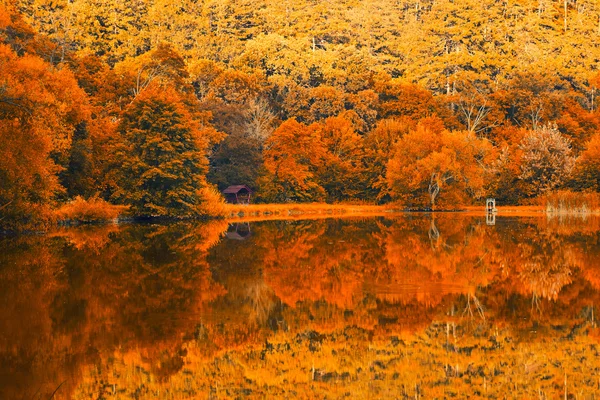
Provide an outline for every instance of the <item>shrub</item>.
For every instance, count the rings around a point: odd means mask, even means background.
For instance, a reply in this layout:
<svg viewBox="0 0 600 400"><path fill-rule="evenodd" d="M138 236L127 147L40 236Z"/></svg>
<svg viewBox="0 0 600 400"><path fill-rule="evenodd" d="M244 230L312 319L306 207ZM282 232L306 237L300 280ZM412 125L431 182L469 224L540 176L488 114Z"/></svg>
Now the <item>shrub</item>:
<svg viewBox="0 0 600 400"><path fill-rule="evenodd" d="M223 198L223 197L216 187L209 185L199 190L199 196L201 200L198 209L198 213L203 216L222 217L226 216L228 207Z"/></svg>
<svg viewBox="0 0 600 400"><path fill-rule="evenodd" d="M114 205L107 202L102 199L95 197L86 200L78 195L75 199L64 205L56 211L57 218L62 221L74 221L86 223L113 220L127 211L128 207L126 206Z"/></svg>

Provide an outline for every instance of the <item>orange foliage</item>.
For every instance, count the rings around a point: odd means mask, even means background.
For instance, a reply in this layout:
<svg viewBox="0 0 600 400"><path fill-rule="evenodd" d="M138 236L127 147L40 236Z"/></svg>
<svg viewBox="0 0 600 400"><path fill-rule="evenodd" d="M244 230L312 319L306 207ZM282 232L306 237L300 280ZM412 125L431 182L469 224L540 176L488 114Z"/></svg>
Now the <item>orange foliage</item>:
<svg viewBox="0 0 600 400"><path fill-rule="evenodd" d="M264 196L279 201L315 200L323 198L324 189L316 182L315 175L317 168L322 165L325 150L319 132L312 127L308 127L292 119L284 122L272 135L267 141L266 145L264 166L268 173L263 179L263 185L260 189L264 191Z"/></svg>
<svg viewBox="0 0 600 400"><path fill-rule="evenodd" d="M386 176L392 197L409 207L428 207L435 208L438 194L439 194L439 205L443 207L456 207L467 203L469 197L477 199L482 197L484 192L486 164L491 162L490 157L492 150L491 144L469 132L434 132L419 123L415 130L402 137L397 143L394 155L388 162Z"/></svg>
<svg viewBox="0 0 600 400"><path fill-rule="evenodd" d="M575 162L575 179L579 188L590 189L597 192L600 191L600 133L595 133L586 145L584 150Z"/></svg>
<svg viewBox="0 0 600 400"><path fill-rule="evenodd" d="M215 376L220 380L219 389L241 387L272 395L293 390L331 395L343 386L373 380L384 392L391 382L418 382L423 394L439 395L439 379L447 379L466 393L473 393L469 382L481 373L464 372L474 367L484 375L492 390L505 384L490 371L500 370L528 387L531 377L520 378L522 368L550 375L556 374L552 363L535 365L542 359L552 359L560 353L560 375L565 362L587 368L594 361L581 356L592 342L584 332L595 323L592 305L600 302L597 288L598 220L590 219L573 224L544 218L499 218L494 228L483 224L481 218L456 214L426 215L412 214L393 217L265 222L237 227L245 236L227 234L228 223L113 225L64 229L47 236L11 237L0 241L0 297L5 303L0 324L9 345L0 345L1 377L14 377L0 385L0 395L9 398L33 385L49 397L60 381L67 380L59 394L67 398L101 391L131 394L140 388L183 395L193 388L198 393L209 392ZM35 356L37 361L23 375L17 360ZM416 376L394 361L397 357L416 363ZM570 376L570 384L585 386L584 374Z"/></svg>
<svg viewBox="0 0 600 400"><path fill-rule="evenodd" d="M436 113L437 105L436 101L430 92L417 85L409 83L389 81L380 83L376 86L376 90L379 94L380 100L380 109L379 114L384 118L389 118L395 116L405 116L416 120L425 117L430 116Z"/></svg>
<svg viewBox="0 0 600 400"><path fill-rule="evenodd" d="M23 204L31 205L32 216L42 220L56 204L78 196L114 199L120 197L119 167L130 158L118 155L123 139L117 127L146 90L178 94L167 101L183 106L207 143L202 147L210 165L200 173L221 190L232 184L246 184L257 190L258 201L400 201L409 208L456 207L478 202L485 192L505 203L518 204L549 189L598 190L595 180L595 134L600 126L597 97L598 81L591 56L598 43L590 42L590 52L580 53L577 40L596 30L594 6L579 8L575 24L572 8L565 12L565 27L556 28L555 8L537 4L501 6L490 0L461 8L450 2L416 7L397 7L388 0L348 7L345 0L333 2L329 8L303 1L284 11L276 3L206 6L162 0L152 4L72 1L69 5L19 0L14 5L3 1L0 23L3 65L0 99L1 118L13 141L5 152L9 159L0 169L11 188L0 196L1 223L14 229L28 221ZM534 137L552 125L575 156L581 159L570 177L571 154L558 162L562 169L532 160L544 152ZM29 176L23 172L21 186L11 184L17 165L33 165L38 172ZM509 34L497 35L497 21L506 22ZM429 138L435 145L424 154L421 148ZM472 14L485 15L485 23L477 23ZM282 131L297 131L284 141ZM20 141L28 132L40 136ZM504 54L518 54L513 62ZM192 214L171 210L170 215ZM405 21L400 28L392 20ZM291 127L291 119L303 128ZM551 174L555 179L537 179ZM483 46L494 42L494 50Z"/></svg>
<svg viewBox="0 0 600 400"><path fill-rule="evenodd" d="M319 182L326 192L329 201L338 201L353 198L359 198L362 191L361 182L361 177L363 170L362 160L363 156L363 148L362 137L357 134L349 121L341 117L327 118L322 124L313 124L307 129L313 129L320 132L321 139L325 149L324 160L317 174Z"/></svg>
<svg viewBox="0 0 600 400"><path fill-rule="evenodd" d="M72 73L66 69L57 69L36 56L30 55L19 56L8 46L0 43L0 61L3 73L0 80L0 118L3 122L0 126L0 173L2 183L0 190L0 225L12 228L18 227L22 224L35 223L47 215L47 209L55 194L61 190L57 177L60 168L57 164L65 159L69 146L72 133L76 125L88 116L88 112L84 93L77 85Z"/></svg>
<svg viewBox="0 0 600 400"><path fill-rule="evenodd" d="M57 219L67 222L94 222L114 220L126 212L127 207L114 205L96 197L95 198L85 199L78 196L76 198L60 207L56 212Z"/></svg>

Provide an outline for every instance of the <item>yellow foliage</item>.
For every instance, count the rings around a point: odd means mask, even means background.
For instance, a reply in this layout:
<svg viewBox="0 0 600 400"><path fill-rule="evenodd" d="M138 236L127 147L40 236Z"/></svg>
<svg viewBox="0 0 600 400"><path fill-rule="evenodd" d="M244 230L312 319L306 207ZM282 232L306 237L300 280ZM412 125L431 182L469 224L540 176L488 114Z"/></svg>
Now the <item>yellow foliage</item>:
<svg viewBox="0 0 600 400"><path fill-rule="evenodd" d="M200 215L215 217L225 217L228 213L228 206L225 202L223 197L216 187L211 185L207 185L201 189L199 195L200 199L200 203L198 209Z"/></svg>
<svg viewBox="0 0 600 400"><path fill-rule="evenodd" d="M97 197L87 199L77 196L76 198L60 207L55 213L59 220L70 222L96 222L113 220L126 213L129 207L120 205L113 205Z"/></svg>
<svg viewBox="0 0 600 400"><path fill-rule="evenodd" d="M600 193L594 192L574 192L565 190L548 193L535 199L536 203L546 208L546 212L551 215L578 214L583 214L596 213L600 212Z"/></svg>

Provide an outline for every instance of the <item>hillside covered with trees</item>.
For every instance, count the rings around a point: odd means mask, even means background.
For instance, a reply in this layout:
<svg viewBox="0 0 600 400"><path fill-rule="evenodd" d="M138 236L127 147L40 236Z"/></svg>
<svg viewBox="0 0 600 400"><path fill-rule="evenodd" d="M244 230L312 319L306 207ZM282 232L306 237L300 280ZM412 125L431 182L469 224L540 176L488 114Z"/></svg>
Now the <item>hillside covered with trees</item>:
<svg viewBox="0 0 600 400"><path fill-rule="evenodd" d="M248 184L262 202L328 201L397 202L407 208L456 208L492 195L504 204L520 204L556 190L600 191L600 4L595 0L424 0L327 0L274 1L270 0L137 0L126 2L111 0L0 0L0 226L8 229L48 219L54 209L78 197L129 206L135 216L191 216L206 213L205 204L215 191L234 184Z"/></svg>

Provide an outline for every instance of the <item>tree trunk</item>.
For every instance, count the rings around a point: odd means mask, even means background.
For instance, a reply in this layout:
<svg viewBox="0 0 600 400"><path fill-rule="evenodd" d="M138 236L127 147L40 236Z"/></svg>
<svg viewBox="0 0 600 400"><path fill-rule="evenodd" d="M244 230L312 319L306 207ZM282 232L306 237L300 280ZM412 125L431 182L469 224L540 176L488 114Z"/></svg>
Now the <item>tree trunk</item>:
<svg viewBox="0 0 600 400"><path fill-rule="evenodd" d="M431 209L434 210L435 208L435 200L438 194L440 189L439 187L439 183L437 177L437 173L433 173L430 179L430 183L428 189L429 197L430 195Z"/></svg>
<svg viewBox="0 0 600 400"><path fill-rule="evenodd" d="M567 8L568 0L564 0L564 30L565 34L567 30Z"/></svg>

